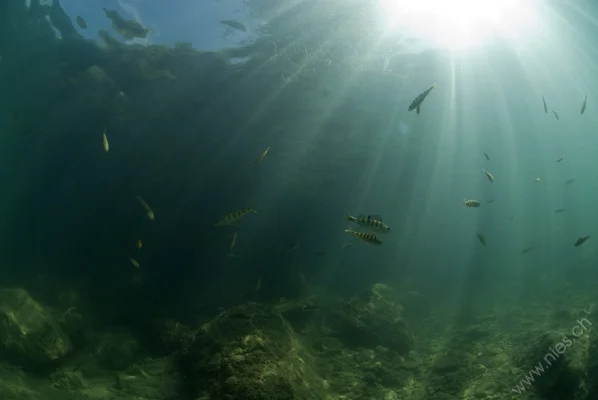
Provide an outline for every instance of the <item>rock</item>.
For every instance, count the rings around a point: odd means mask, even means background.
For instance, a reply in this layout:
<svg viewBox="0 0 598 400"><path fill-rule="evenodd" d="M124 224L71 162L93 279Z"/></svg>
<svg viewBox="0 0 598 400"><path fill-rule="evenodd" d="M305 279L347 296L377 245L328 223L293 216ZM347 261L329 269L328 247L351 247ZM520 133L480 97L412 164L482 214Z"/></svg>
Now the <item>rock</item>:
<svg viewBox="0 0 598 400"><path fill-rule="evenodd" d="M134 337L129 333L123 330L116 330L102 333L95 338L96 344L95 353L99 364L103 367L113 370L124 370L134 363L138 359L140 351L139 345Z"/></svg>
<svg viewBox="0 0 598 400"><path fill-rule="evenodd" d="M42 370L55 366L57 362L67 355L72 348L71 342L68 336L61 328L49 312L32 298L27 291L19 288L0 290L0 348L4 356L9 362L20 365L27 369Z"/></svg>
<svg viewBox="0 0 598 400"><path fill-rule="evenodd" d="M528 351L523 353L517 362L522 369L528 371L539 371L534 377L534 386L541 395L548 400L554 400L566 398L572 400L585 400L589 391L588 384L588 363L590 359L591 347L591 342L582 328L583 321L579 320L577 330L563 331L549 331L537 337L527 346ZM571 333L582 332L579 336Z"/></svg>
<svg viewBox="0 0 598 400"><path fill-rule="evenodd" d="M383 346L393 350L400 354L406 354L413 348L413 336L403 316L403 310L398 301L398 297L389 286L381 284L375 284L351 304L351 308L356 311L345 310L332 313L327 316L327 325L335 332L330 336L336 336L345 346L354 347L374 348L378 346Z"/></svg>
<svg viewBox="0 0 598 400"><path fill-rule="evenodd" d="M191 390L191 398L206 397L218 399L273 400L313 400L325 398L324 380L312 368L313 359L307 352L290 325L274 307L251 303L227 310L202 327L195 336L195 340L186 353L180 356L181 367L188 380L187 384Z"/></svg>

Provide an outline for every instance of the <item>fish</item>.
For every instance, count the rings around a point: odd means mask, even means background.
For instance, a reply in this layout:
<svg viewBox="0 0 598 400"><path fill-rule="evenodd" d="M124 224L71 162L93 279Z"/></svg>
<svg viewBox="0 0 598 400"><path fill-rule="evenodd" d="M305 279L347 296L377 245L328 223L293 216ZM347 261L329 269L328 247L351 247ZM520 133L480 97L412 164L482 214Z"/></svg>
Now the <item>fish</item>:
<svg viewBox="0 0 598 400"><path fill-rule="evenodd" d="M232 252L235 246L238 233L239 232L235 232L231 238L229 246L229 251L231 251Z"/></svg>
<svg viewBox="0 0 598 400"><path fill-rule="evenodd" d="M564 155L560 157L555 161L558 163L562 162L566 157L565 155Z"/></svg>
<svg viewBox="0 0 598 400"><path fill-rule="evenodd" d="M257 211L250 208L245 208L238 210L222 216L218 219L214 226L219 227L225 226L229 226L233 224L249 213L252 212L257 214Z"/></svg>
<svg viewBox="0 0 598 400"><path fill-rule="evenodd" d="M257 280L255 288L255 291L259 291L261 287L262 280L261 275Z"/></svg>
<svg viewBox="0 0 598 400"><path fill-rule="evenodd" d="M490 160L490 159L487 153L485 152L483 153L486 159L486 160Z"/></svg>
<svg viewBox="0 0 598 400"><path fill-rule="evenodd" d="M536 246L532 246L524 248L521 252L521 254L526 254L533 250L535 247Z"/></svg>
<svg viewBox="0 0 598 400"><path fill-rule="evenodd" d="M581 109L581 115L583 115L586 109L587 101L587 95L586 93Z"/></svg>
<svg viewBox="0 0 598 400"><path fill-rule="evenodd" d="M555 116L557 120L561 120L560 119L557 113L555 112L557 111L552 110L552 111Z"/></svg>
<svg viewBox="0 0 598 400"><path fill-rule="evenodd" d="M105 129L102 135L103 148L106 153L109 151L109 143L107 137L107 133L106 129Z"/></svg>
<svg viewBox="0 0 598 400"><path fill-rule="evenodd" d="M575 182L575 179L570 179L566 181L565 184L568 185L569 185Z"/></svg>
<svg viewBox="0 0 598 400"><path fill-rule="evenodd" d="M85 20L80 16L77 16L76 19L77 24L81 29L85 29L87 28L87 24Z"/></svg>
<svg viewBox="0 0 598 400"><path fill-rule="evenodd" d="M548 110L547 106L544 96L542 96L543 104L545 113L546 115Z"/></svg>
<svg viewBox="0 0 598 400"><path fill-rule="evenodd" d="M483 171L486 176L490 182L494 182L494 176L489 172L485 169L483 169Z"/></svg>
<svg viewBox="0 0 598 400"><path fill-rule="evenodd" d="M143 246L143 244L141 240L137 240L136 245L136 247L139 251Z"/></svg>
<svg viewBox="0 0 598 400"><path fill-rule="evenodd" d="M354 236L361 240L362 240L370 244L373 244L378 245L383 243L378 239L374 233L364 232L358 232L348 229L345 232Z"/></svg>
<svg viewBox="0 0 598 400"><path fill-rule="evenodd" d="M493 199L488 200L486 202L487 204L491 204L495 202L497 200Z"/></svg>
<svg viewBox="0 0 598 400"><path fill-rule="evenodd" d="M135 268L139 268L140 267L140 263L136 260L130 257L129 256L129 260L131 263Z"/></svg>
<svg viewBox="0 0 598 400"><path fill-rule="evenodd" d="M484 235L478 232L476 232L476 234L478 238L482 245L486 246L487 242L486 239Z"/></svg>
<svg viewBox="0 0 598 400"><path fill-rule="evenodd" d="M235 20L221 20L220 23L229 27L246 33L247 29L244 25L239 22Z"/></svg>
<svg viewBox="0 0 598 400"><path fill-rule="evenodd" d="M464 198L463 203L466 207L474 208L478 208L481 205L479 201L478 200L470 199L465 199Z"/></svg>
<svg viewBox="0 0 598 400"><path fill-rule="evenodd" d="M149 205L139 196L137 196L137 198L139 202L145 210L147 216L150 221L154 221L155 219L155 215L153 211Z"/></svg>
<svg viewBox="0 0 598 400"><path fill-rule="evenodd" d="M350 303L345 301L344 306L357 315L359 314L359 311Z"/></svg>
<svg viewBox="0 0 598 400"><path fill-rule="evenodd" d="M541 178L539 177L535 179L534 182L534 183L538 183L541 182Z"/></svg>
<svg viewBox="0 0 598 400"><path fill-rule="evenodd" d="M253 162L257 165L259 165L261 163L268 153L270 149L270 146L268 146L264 152Z"/></svg>
<svg viewBox="0 0 598 400"><path fill-rule="evenodd" d="M367 228L380 233L389 233L391 230L389 226L384 223L379 215L370 215L366 216L362 214L357 217L352 216L345 212L344 217L345 220L352 222L364 228Z"/></svg>
<svg viewBox="0 0 598 400"><path fill-rule="evenodd" d="M425 99L434 88L435 88L436 84L433 84L432 86L422 93L417 96L413 101L408 108L408 111L412 111L412 110L416 109L416 113L419 114L421 105Z"/></svg>
<svg viewBox="0 0 598 400"><path fill-rule="evenodd" d="M584 243L591 237L588 235L589 236L579 237L574 244L575 247L581 246Z"/></svg>
<svg viewBox="0 0 598 400"><path fill-rule="evenodd" d="M556 210L555 209L554 213L561 213L567 210L565 209L567 208L560 208Z"/></svg>
<svg viewBox="0 0 598 400"><path fill-rule="evenodd" d="M288 250L291 252L297 250L300 246L301 245L297 242L290 244Z"/></svg>

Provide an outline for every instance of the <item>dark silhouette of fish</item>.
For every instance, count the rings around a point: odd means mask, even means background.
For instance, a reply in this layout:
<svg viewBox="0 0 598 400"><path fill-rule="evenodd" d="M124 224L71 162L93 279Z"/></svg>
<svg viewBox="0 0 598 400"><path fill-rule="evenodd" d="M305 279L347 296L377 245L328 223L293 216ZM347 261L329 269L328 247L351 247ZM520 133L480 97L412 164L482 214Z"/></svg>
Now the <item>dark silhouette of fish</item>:
<svg viewBox="0 0 598 400"><path fill-rule="evenodd" d="M586 109L587 101L587 95L586 93L581 109L581 115L583 115Z"/></svg>
<svg viewBox="0 0 598 400"><path fill-rule="evenodd" d="M544 96L542 96L543 104L545 112L547 115L547 111L548 111L546 102Z"/></svg>
<svg viewBox="0 0 598 400"><path fill-rule="evenodd" d="M486 246L487 243L486 239L484 235L478 232L476 234L478 238L482 245Z"/></svg>
<svg viewBox="0 0 598 400"><path fill-rule="evenodd" d="M574 183L575 179L570 179L565 182L566 185L570 185L570 184Z"/></svg>
<svg viewBox="0 0 598 400"><path fill-rule="evenodd" d="M484 155L486 159L486 160L490 160L490 159L487 153L485 152L484 151Z"/></svg>
<svg viewBox="0 0 598 400"><path fill-rule="evenodd" d="M533 250L534 248L534 246L531 246L526 248L521 251L521 254L526 254Z"/></svg>
<svg viewBox="0 0 598 400"><path fill-rule="evenodd" d="M247 30L245 26L239 22L235 20L221 20L220 23L229 27L243 32L247 32Z"/></svg>
<svg viewBox="0 0 598 400"><path fill-rule="evenodd" d="M408 109L408 111L412 111L412 110L416 109L416 113L419 114L420 112L420 107L423 102L428 95L434 88L437 84L433 84L432 86L422 93L417 96L410 105Z"/></svg>
<svg viewBox="0 0 598 400"><path fill-rule="evenodd" d="M560 119L557 113L555 112L557 111L552 110L552 111L554 114L557 120L561 120Z"/></svg>
<svg viewBox="0 0 598 400"><path fill-rule="evenodd" d="M87 28L87 24L85 20L80 16L77 16L76 18L76 22L78 26L82 29L86 29Z"/></svg>
<svg viewBox="0 0 598 400"><path fill-rule="evenodd" d="M574 245L576 247L580 246L587 241L590 237L589 235L584 237L579 237L576 241Z"/></svg>
<svg viewBox="0 0 598 400"><path fill-rule="evenodd" d="M565 209L567 208L560 208L556 210L555 209L554 213L561 213L567 210Z"/></svg>

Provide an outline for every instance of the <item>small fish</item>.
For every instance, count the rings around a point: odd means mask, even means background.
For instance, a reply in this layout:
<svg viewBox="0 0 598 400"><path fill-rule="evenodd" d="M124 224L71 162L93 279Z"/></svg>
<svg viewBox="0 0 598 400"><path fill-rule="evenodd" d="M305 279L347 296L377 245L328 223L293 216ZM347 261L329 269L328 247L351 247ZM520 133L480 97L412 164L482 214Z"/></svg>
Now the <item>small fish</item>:
<svg viewBox="0 0 598 400"><path fill-rule="evenodd" d="M154 221L155 217L155 215L153 211L149 205L139 196L137 196L137 198L139 202L145 210L147 216L150 221Z"/></svg>
<svg viewBox="0 0 598 400"><path fill-rule="evenodd" d="M487 242L486 239L484 235L478 232L476 232L476 234L478 238L482 245L486 246Z"/></svg>
<svg viewBox="0 0 598 400"><path fill-rule="evenodd" d="M106 129L105 129L102 135L103 148L106 153L109 151L109 143L107 137L107 133Z"/></svg>
<svg viewBox="0 0 598 400"><path fill-rule="evenodd" d="M575 182L575 179L570 179L566 181L565 184L568 185L569 185Z"/></svg>
<svg viewBox="0 0 598 400"><path fill-rule="evenodd" d="M137 240L136 245L136 247L139 251L143 246L143 244L141 240Z"/></svg>
<svg viewBox="0 0 598 400"><path fill-rule="evenodd" d="M271 147L270 146L253 162L257 165L259 165L261 163L268 153Z"/></svg>
<svg viewBox="0 0 598 400"><path fill-rule="evenodd" d="M77 24L81 29L85 29L87 28L87 24L85 20L80 16L77 16L76 19Z"/></svg>
<svg viewBox="0 0 598 400"><path fill-rule="evenodd" d="M486 159L486 160L490 160L490 159L487 153L485 152L483 153Z"/></svg>
<svg viewBox="0 0 598 400"><path fill-rule="evenodd" d="M348 221L352 222L364 228L367 228L380 233L388 233L392 230L384 223L379 215L370 215L366 216L362 214L357 217L352 216L345 212L344 219Z"/></svg>
<svg viewBox="0 0 598 400"><path fill-rule="evenodd" d="M261 275L256 282L255 291L259 291L261 287L262 280Z"/></svg>
<svg viewBox="0 0 598 400"><path fill-rule="evenodd" d="M231 238L229 246L229 251L231 251L232 252L235 246L238 233L239 232L235 232Z"/></svg>
<svg viewBox="0 0 598 400"><path fill-rule="evenodd" d="M486 202L487 204L491 204L495 202L497 200L493 199L488 200Z"/></svg>
<svg viewBox="0 0 598 400"><path fill-rule="evenodd" d="M351 311L357 315L359 314L359 312L351 303L347 302L345 302L344 305L346 307Z"/></svg>
<svg viewBox="0 0 598 400"><path fill-rule="evenodd" d="M554 213L561 213L567 210L565 209L567 208L560 208L556 210L555 209Z"/></svg>
<svg viewBox="0 0 598 400"><path fill-rule="evenodd" d="M296 243L292 243L289 247L288 250L291 252L297 250L300 246L301 245L297 242L294 242Z"/></svg>
<svg viewBox="0 0 598 400"><path fill-rule="evenodd" d="M545 113L546 115L548 110L547 106L544 96L542 96L543 104Z"/></svg>
<svg viewBox="0 0 598 400"><path fill-rule="evenodd" d="M526 254L533 250L536 247L532 246L531 246L526 248L521 251L521 254Z"/></svg>
<svg viewBox="0 0 598 400"><path fill-rule="evenodd" d="M552 111L555 116L557 120L561 120L560 119L557 113L555 112L557 111L552 110Z"/></svg>
<svg viewBox="0 0 598 400"><path fill-rule="evenodd" d="M541 178L539 177L535 179L534 182L534 183L538 183L541 182Z"/></svg>
<svg viewBox="0 0 598 400"><path fill-rule="evenodd" d="M344 249L350 247L354 246L353 245L352 243L344 243L344 244L340 246Z"/></svg>
<svg viewBox="0 0 598 400"><path fill-rule="evenodd" d="M353 235L359 239L364 241L370 244L374 244L378 245L383 243L378 239L374 233L364 232L358 232L348 229L344 231L349 234Z"/></svg>
<svg viewBox="0 0 598 400"><path fill-rule="evenodd" d="M476 208L481 206L479 205L481 205L479 201L472 199L464 199L463 202L463 204L467 207Z"/></svg>
<svg viewBox="0 0 598 400"><path fill-rule="evenodd" d="M257 214L257 211L250 208L245 208L226 214L220 217L217 221L214 226L219 227L232 225L233 224L249 213L252 212Z"/></svg>
<svg viewBox="0 0 598 400"><path fill-rule="evenodd" d="M587 95L586 93L581 109L581 115L583 115L586 109L587 101Z"/></svg>
<svg viewBox="0 0 598 400"><path fill-rule="evenodd" d="M494 177L490 172L485 169L483 169L483 171L486 176L490 182L494 182Z"/></svg>
<svg viewBox="0 0 598 400"><path fill-rule="evenodd" d="M412 111L412 110L416 109L416 113L419 114L420 112L420 107L423 102L430 92L435 88L436 84L433 84L432 86L422 93L417 96L413 101L408 108L408 111Z"/></svg>
<svg viewBox="0 0 598 400"><path fill-rule="evenodd" d="M139 268L140 267L140 263L136 260L130 257L129 256L129 260L131 263L135 268Z"/></svg>
<svg viewBox="0 0 598 400"><path fill-rule="evenodd" d="M558 163L562 162L566 157L565 155L564 155L560 157L555 161Z"/></svg>
<svg viewBox="0 0 598 400"><path fill-rule="evenodd" d="M588 236L580 237L577 239L574 245L576 247L580 246L587 241L590 237L589 234Z"/></svg>

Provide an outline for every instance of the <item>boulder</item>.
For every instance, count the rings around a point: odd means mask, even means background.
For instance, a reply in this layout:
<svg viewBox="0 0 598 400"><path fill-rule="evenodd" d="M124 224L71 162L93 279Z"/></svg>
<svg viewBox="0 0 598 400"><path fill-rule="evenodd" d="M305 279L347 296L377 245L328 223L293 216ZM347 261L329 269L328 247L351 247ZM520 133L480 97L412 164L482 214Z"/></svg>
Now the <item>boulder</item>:
<svg viewBox="0 0 598 400"><path fill-rule="evenodd" d="M54 366L72 350L71 342L68 336L61 328L48 310L34 300L26 290L18 288L0 290L0 348L8 361L30 370L42 370Z"/></svg>

